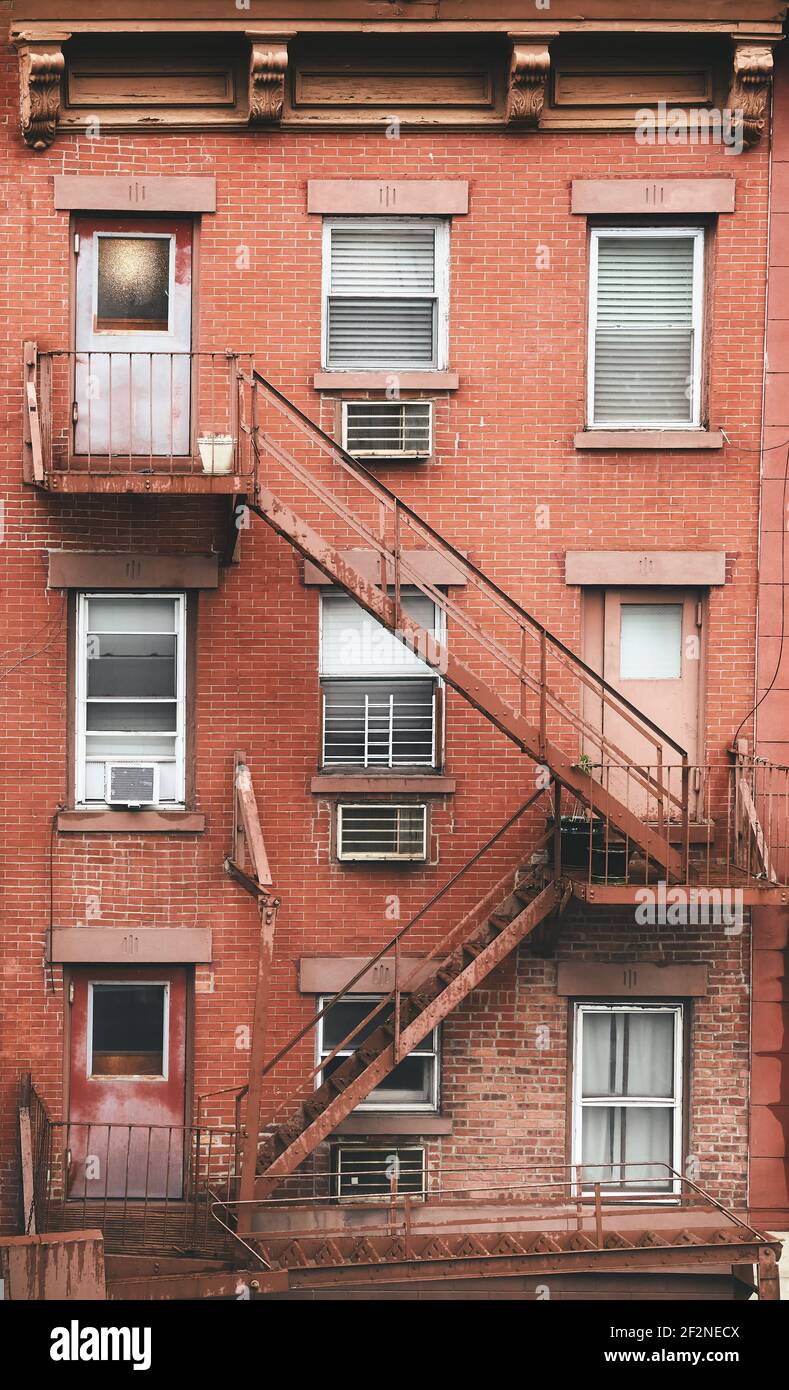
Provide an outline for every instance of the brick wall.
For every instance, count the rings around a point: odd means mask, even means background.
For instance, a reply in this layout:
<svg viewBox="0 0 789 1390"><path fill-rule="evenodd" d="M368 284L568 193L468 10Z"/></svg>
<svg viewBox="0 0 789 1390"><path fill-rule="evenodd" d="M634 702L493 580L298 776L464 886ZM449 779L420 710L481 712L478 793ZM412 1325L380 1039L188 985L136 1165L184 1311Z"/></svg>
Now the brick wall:
<svg viewBox="0 0 789 1390"><path fill-rule="evenodd" d="M6 145L0 214L0 279L9 287L0 324L5 603L0 770L6 880L2 957L3 1026L8 1059L2 1077L2 1178L7 1228L14 1223L15 1073L29 1066L54 1115L61 1113L63 999L60 974L43 966L47 928L84 922L88 895L99 895L98 925L210 925L214 934L213 990L196 994L196 1091L244 1082L247 1056L236 1048L236 1029L250 1019L258 922L252 904L222 873L231 830L230 784L233 749L248 751L282 908L277 934L272 1042L282 1043L311 1007L296 991L295 963L303 954L365 954L391 934L386 899L396 893L404 921L532 789L533 770L481 717L452 695L448 701L448 771L458 776L458 794L437 803L433 823L437 863L411 870L356 870L329 863L327 806L308 792L318 749L317 596L302 586L297 556L260 523L241 534L240 560L200 602L198 645L197 799L208 820L203 835L56 835L51 816L65 793L66 627L64 598L46 590L46 548L192 551L221 545L225 512L217 500L46 496L21 485L20 364L24 338L51 348L68 345L68 217L53 209L52 174L215 174L219 210L201 226L200 347L252 349L267 376L324 423L334 418L334 403L319 400L309 384L320 354L320 219L305 214L307 177L461 177L471 182L471 213L452 227L450 362L462 386L438 405L436 460L427 467L382 470L382 476L566 642L580 646L580 591L564 586L563 551L574 548L716 549L728 554L727 584L710 595L707 713L708 754L719 758L752 697L763 289L766 233L766 149L731 158L715 147L644 149L626 134L409 133L395 141L366 133L114 135L89 140L61 134L50 150L33 155L18 137L15 59L4 53L1 134ZM720 453L576 454L571 439L583 422L587 226L568 212L572 177L736 175L738 211L719 220L713 259L710 418L733 442ZM496 1159L564 1156L566 1006L552 991L554 965L521 954L448 1023L444 1094L456 1124L446 1153L463 1162L492 1129ZM718 989L732 995L731 1012L716 1013L716 993L698 1011L691 1133L711 1189L727 1198L743 1198L748 1024L742 944L686 937L663 942L668 958L698 951L715 969ZM561 952L631 954L637 945L626 913L599 927L592 913L563 934ZM544 1020L556 1030L550 1066L531 1052L530 1031ZM536 526L536 508L548 505L550 528Z"/></svg>

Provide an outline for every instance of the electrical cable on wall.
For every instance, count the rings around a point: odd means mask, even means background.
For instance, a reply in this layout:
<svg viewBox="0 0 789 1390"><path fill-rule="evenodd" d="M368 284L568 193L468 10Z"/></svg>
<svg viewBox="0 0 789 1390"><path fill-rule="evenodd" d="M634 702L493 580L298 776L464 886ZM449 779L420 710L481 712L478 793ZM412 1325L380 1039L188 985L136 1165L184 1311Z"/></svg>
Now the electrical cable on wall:
<svg viewBox="0 0 789 1390"><path fill-rule="evenodd" d="M745 724L754 716L762 703L772 691L778 678L782 660L785 638L785 613L786 599L785 576L785 551L786 539L783 521L780 532L781 540L780 580L781 600L781 616L779 649L774 673L768 686L740 723L732 741L732 746L735 747L740 733ZM782 519L787 517L787 491L789 484L789 441L785 441L787 447L782 494ZM754 732L754 750L755 748L755 730Z"/></svg>

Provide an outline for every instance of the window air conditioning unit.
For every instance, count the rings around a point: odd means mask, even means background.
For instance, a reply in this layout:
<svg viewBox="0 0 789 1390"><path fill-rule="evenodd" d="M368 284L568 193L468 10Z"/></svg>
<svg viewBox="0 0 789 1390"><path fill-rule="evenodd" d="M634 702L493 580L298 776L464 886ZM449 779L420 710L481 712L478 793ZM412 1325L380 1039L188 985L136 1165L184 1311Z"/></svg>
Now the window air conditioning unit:
<svg viewBox="0 0 789 1390"><path fill-rule="evenodd" d="M432 451L432 401L405 401L385 402L371 401L343 402L343 445L347 452L359 459L421 459L429 457Z"/></svg>
<svg viewBox="0 0 789 1390"><path fill-rule="evenodd" d="M159 798L159 766L155 763L131 763L107 762L106 767L105 799L107 804L135 807L157 803Z"/></svg>
<svg viewBox="0 0 789 1390"><path fill-rule="evenodd" d="M425 1153L422 1147L393 1145L377 1146L342 1144L333 1150L333 1171L336 1197L343 1199L379 1199L388 1196L394 1188L400 1194L407 1193L421 1199L425 1194Z"/></svg>
<svg viewBox="0 0 789 1390"><path fill-rule="evenodd" d="M425 804L387 805L355 805L339 804L337 810L337 843L338 859L345 861L424 861L427 857L427 808Z"/></svg>

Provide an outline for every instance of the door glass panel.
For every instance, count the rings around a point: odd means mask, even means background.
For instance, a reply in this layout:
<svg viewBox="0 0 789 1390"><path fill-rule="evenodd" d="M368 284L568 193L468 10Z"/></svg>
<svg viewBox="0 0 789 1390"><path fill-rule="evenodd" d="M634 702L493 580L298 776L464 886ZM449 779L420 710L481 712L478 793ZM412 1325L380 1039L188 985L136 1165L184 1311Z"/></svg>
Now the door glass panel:
<svg viewBox="0 0 789 1390"><path fill-rule="evenodd" d="M162 984L92 983L91 1061L90 1074L94 1076L162 1076L164 1072L166 987Z"/></svg>
<svg viewBox="0 0 789 1390"><path fill-rule="evenodd" d="M621 604L620 648L620 678L636 680L655 679L681 679L682 604Z"/></svg>
<svg viewBox="0 0 789 1390"><path fill-rule="evenodd" d="M171 239L167 237L103 236L98 236L96 309L94 331L120 333L133 332L168 331L169 325Z"/></svg>

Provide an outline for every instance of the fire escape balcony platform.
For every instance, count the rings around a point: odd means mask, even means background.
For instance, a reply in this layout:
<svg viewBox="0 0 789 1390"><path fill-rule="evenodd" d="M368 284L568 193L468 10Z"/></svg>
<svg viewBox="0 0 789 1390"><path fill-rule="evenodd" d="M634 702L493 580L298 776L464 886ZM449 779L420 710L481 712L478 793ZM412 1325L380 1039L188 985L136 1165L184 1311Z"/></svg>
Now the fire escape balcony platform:
<svg viewBox="0 0 789 1390"><path fill-rule="evenodd" d="M254 492L255 462L253 438L256 422L251 354L233 351L147 351L40 349L35 341L23 344L23 482L49 492L69 494L217 495L239 497Z"/></svg>
<svg viewBox="0 0 789 1390"><path fill-rule="evenodd" d="M306 1211L303 1205L286 1203L258 1212L251 1241L271 1274L287 1269L291 1294L376 1286L417 1290L459 1280L500 1280L533 1276L636 1275L688 1276L697 1279L716 1274L742 1280L746 1267L758 1267L760 1297L776 1297L775 1270L781 1247L771 1236L747 1226L736 1214L710 1205L701 1193L696 1200L649 1204L628 1202L617 1210L607 1203L581 1211L574 1202L562 1202L552 1211L539 1202L415 1201L321 1203Z"/></svg>
<svg viewBox="0 0 789 1390"><path fill-rule="evenodd" d="M789 886L741 875L726 865L698 879L668 884L668 905L686 900L692 909L695 902L701 908L707 902L712 910L722 893L733 895L730 906L789 906ZM655 895L657 902L659 894L658 882L602 883L591 882L579 870L564 870L572 884L574 897L590 905L637 905L645 902L645 892Z"/></svg>
<svg viewBox="0 0 789 1390"><path fill-rule="evenodd" d="M67 469L50 471L39 485L47 491L68 494L94 494L203 495L207 494L232 495L245 493L248 483L241 474L206 474L198 470L199 462L187 465L193 471L170 472L168 468L145 470L135 469L115 472L81 471L73 465Z"/></svg>

